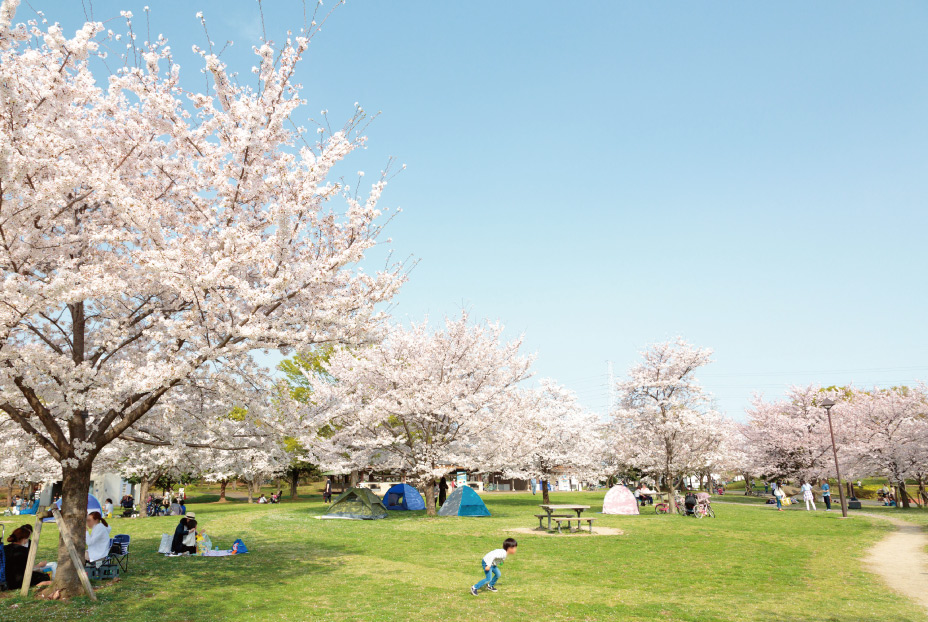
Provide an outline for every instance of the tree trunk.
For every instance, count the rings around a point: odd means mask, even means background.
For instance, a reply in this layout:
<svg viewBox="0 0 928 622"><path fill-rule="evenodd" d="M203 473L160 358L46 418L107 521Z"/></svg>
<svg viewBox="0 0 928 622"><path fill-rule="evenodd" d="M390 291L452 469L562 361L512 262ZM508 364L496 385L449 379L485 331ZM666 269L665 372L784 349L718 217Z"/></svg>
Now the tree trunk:
<svg viewBox="0 0 928 622"><path fill-rule="evenodd" d="M229 482L226 478L220 481L220 492L219 501L226 501L226 489Z"/></svg>
<svg viewBox="0 0 928 622"><path fill-rule="evenodd" d="M8 507L12 507L13 503L13 498L14 484L11 478L7 493L7 503L6 503Z"/></svg>
<svg viewBox="0 0 928 622"><path fill-rule="evenodd" d="M433 477L432 479L426 480L425 486L426 500L426 508L428 516L436 516L435 480Z"/></svg>
<svg viewBox="0 0 928 622"><path fill-rule="evenodd" d="M292 500L297 500L298 490L299 475L298 472L292 475L290 479L290 494Z"/></svg>
<svg viewBox="0 0 928 622"><path fill-rule="evenodd" d="M356 487L358 483L359 479L359 474L358 470L352 470L350 474L350 487Z"/></svg>
<svg viewBox="0 0 928 622"><path fill-rule="evenodd" d="M675 494L676 490L676 483L674 479L670 473L665 473L665 479L668 484L669 492L669 506L671 512L675 512L677 507Z"/></svg>
<svg viewBox="0 0 928 622"><path fill-rule="evenodd" d="M905 509L910 509L910 502L906 487L904 479L899 483L898 489L899 491L899 498L902 503L902 507Z"/></svg>
<svg viewBox="0 0 928 622"><path fill-rule="evenodd" d="M67 525L74 540L73 545L82 560L85 550L85 539L83 535L86 531L86 521L88 494L91 483L91 464L83 464L77 467L62 466L63 483L61 499L62 518ZM49 593L61 589L63 597L73 597L82 594L82 588L76 569L72 563L63 539L59 535L58 556L58 565L54 582L48 589Z"/></svg>
<svg viewBox="0 0 928 622"><path fill-rule="evenodd" d="M918 480L918 491L922 504L922 508L926 507L926 503L928 503L928 490L926 490L924 478L919 476Z"/></svg>
<svg viewBox="0 0 928 622"><path fill-rule="evenodd" d="M253 499L253 490L252 483L253 482L250 481L246 482L247 492L247 502L250 504L254 502Z"/></svg>
<svg viewBox="0 0 928 622"><path fill-rule="evenodd" d="M550 503L549 493L548 480L543 478L542 483L543 503L547 505Z"/></svg>
<svg viewBox="0 0 928 622"><path fill-rule="evenodd" d="M140 517L147 517L147 498L149 494L150 486L150 482L148 476L144 476L140 479L139 504L139 513Z"/></svg>

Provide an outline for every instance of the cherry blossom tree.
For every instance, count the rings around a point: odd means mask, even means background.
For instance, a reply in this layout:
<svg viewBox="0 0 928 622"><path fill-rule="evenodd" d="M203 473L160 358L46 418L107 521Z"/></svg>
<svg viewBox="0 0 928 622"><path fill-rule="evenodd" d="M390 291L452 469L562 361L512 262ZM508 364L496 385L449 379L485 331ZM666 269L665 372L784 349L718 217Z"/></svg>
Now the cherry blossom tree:
<svg viewBox="0 0 928 622"><path fill-rule="evenodd" d="M425 489L428 515L435 515L434 483L453 465L483 469L491 458L474 451L484 436L493 432L506 410L518 383L529 376L530 358L520 356L521 339L502 344L502 326L495 324L472 325L466 313L456 320L447 319L442 330L432 332L425 322L408 328L394 327L381 345L358 349L334 350L325 366L326 376L306 373L312 395L311 404L295 404L303 410L308 432L300 440L325 468L375 468L400 472Z"/></svg>
<svg viewBox="0 0 928 622"><path fill-rule="evenodd" d="M611 438L612 451L619 463L660 477L669 490L672 504L678 480L686 475L702 471L714 459L711 454L717 449L723 418L709 408L710 400L695 377L696 370L710 362L711 350L698 348L679 338L674 340L653 345L641 353L643 360L630 369L628 379L617 383L618 407L612 415Z"/></svg>
<svg viewBox="0 0 928 622"><path fill-rule="evenodd" d="M747 411L749 422L742 428L752 472L775 478L794 478L809 480L825 477L836 477L826 410L820 404L828 397L837 403L832 409L832 418L840 424L835 426L835 435L842 472L852 477L861 472L859 461L850 453L841 449L850 446L858 436L852 403L855 391L852 387L823 389L815 384L803 387L790 387L785 398L767 402L757 395Z"/></svg>
<svg viewBox="0 0 928 622"><path fill-rule="evenodd" d="M522 479L536 478L542 483L543 503L549 503L549 483L560 468L566 468L579 476L592 479L601 476L605 466L604 425L594 414L584 411L577 402L575 394L551 380L541 380L538 389L523 390L513 396L504 414L481 445L480 454L487 457L484 468Z"/></svg>
<svg viewBox="0 0 928 622"><path fill-rule="evenodd" d="M180 71L164 39L139 45L131 35L125 66L99 82L91 69L108 39L103 23L89 22L69 39L58 25L13 24L18 0L2 0L0 18L0 234L0 409L62 466L64 519L73 533L82 533L91 469L99 451L118 438L146 436L134 431L167 396L187 385L238 374L254 350L305 348L317 343L364 342L382 317L374 307L392 296L404 279L401 266L370 274L357 267L381 232L378 202L386 181L381 176L365 198L328 178L331 168L364 143L358 131L366 116L361 107L340 131L321 130L315 143L307 142L296 115L302 102L292 76L312 33L301 33L276 50L268 43L256 49L258 86L237 85L217 55L202 52L205 67L214 84L210 93L191 93L180 88ZM76 572L62 542L54 587L71 596L80 590ZM74 544L81 555L85 544L79 537Z"/></svg>
<svg viewBox="0 0 928 622"><path fill-rule="evenodd" d="M907 478L916 478L928 468L928 392L923 384L915 388L899 387L855 392L848 408L857 423L857 430L848 450L861 469L871 474L884 475L899 491L899 500L906 509L911 505L905 482Z"/></svg>
<svg viewBox="0 0 928 622"><path fill-rule="evenodd" d="M60 480L60 467L36 441L25 434L20 426L4 415L0 413L0 486L7 491L7 505L11 505L15 489L19 488L24 497L31 489L34 484Z"/></svg>

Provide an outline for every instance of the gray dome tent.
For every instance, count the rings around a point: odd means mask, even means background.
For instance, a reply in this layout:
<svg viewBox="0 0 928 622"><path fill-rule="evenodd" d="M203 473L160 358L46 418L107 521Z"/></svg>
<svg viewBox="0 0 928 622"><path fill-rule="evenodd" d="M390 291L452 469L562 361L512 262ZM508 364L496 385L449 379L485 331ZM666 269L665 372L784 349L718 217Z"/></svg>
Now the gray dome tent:
<svg viewBox="0 0 928 622"><path fill-rule="evenodd" d="M380 498L367 488L350 488L334 500L328 512L320 518L368 520L387 518L388 513Z"/></svg>

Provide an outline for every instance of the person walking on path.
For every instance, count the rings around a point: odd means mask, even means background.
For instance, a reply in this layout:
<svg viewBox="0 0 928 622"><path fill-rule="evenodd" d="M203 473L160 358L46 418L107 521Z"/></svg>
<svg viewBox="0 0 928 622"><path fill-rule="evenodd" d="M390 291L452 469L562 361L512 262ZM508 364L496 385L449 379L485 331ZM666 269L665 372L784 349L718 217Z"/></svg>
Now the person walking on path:
<svg viewBox="0 0 928 622"><path fill-rule="evenodd" d="M438 498L438 505L442 507L445 503L448 487L448 485L445 477L444 476L440 479L438 487L439 491Z"/></svg>
<svg viewBox="0 0 928 622"><path fill-rule="evenodd" d="M493 592L498 591L495 586L501 575L499 567L506 559L508 555L516 554L517 542L514 538L507 538L503 544L503 548L493 550L486 554L481 561L481 568L485 574L485 578L471 587L471 594L477 597L479 588L486 586L487 590Z"/></svg>
<svg viewBox="0 0 928 622"><path fill-rule="evenodd" d="M784 511L782 506L782 502L785 494L781 486L774 484L774 495L778 511Z"/></svg>
<svg viewBox="0 0 928 622"><path fill-rule="evenodd" d="M821 484L823 500L826 506L826 512L830 511L831 507L831 499L830 486L827 481L823 481L822 486Z"/></svg>
<svg viewBox="0 0 928 622"><path fill-rule="evenodd" d="M809 511L811 503L811 506L812 511L817 511L814 501L814 497L811 485L807 482L803 482L801 489L803 493L803 497L806 506L806 510Z"/></svg>

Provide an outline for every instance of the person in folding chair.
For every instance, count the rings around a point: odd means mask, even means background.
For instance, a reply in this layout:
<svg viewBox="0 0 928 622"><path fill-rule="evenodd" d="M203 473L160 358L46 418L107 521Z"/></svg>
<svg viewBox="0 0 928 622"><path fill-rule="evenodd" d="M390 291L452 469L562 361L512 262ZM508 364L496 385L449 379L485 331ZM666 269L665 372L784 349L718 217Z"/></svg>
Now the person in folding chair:
<svg viewBox="0 0 928 622"><path fill-rule="evenodd" d="M111 528L103 517L99 511L88 512L86 520L87 525L85 559L89 563L95 565L105 559L109 553L110 549L110 534Z"/></svg>

